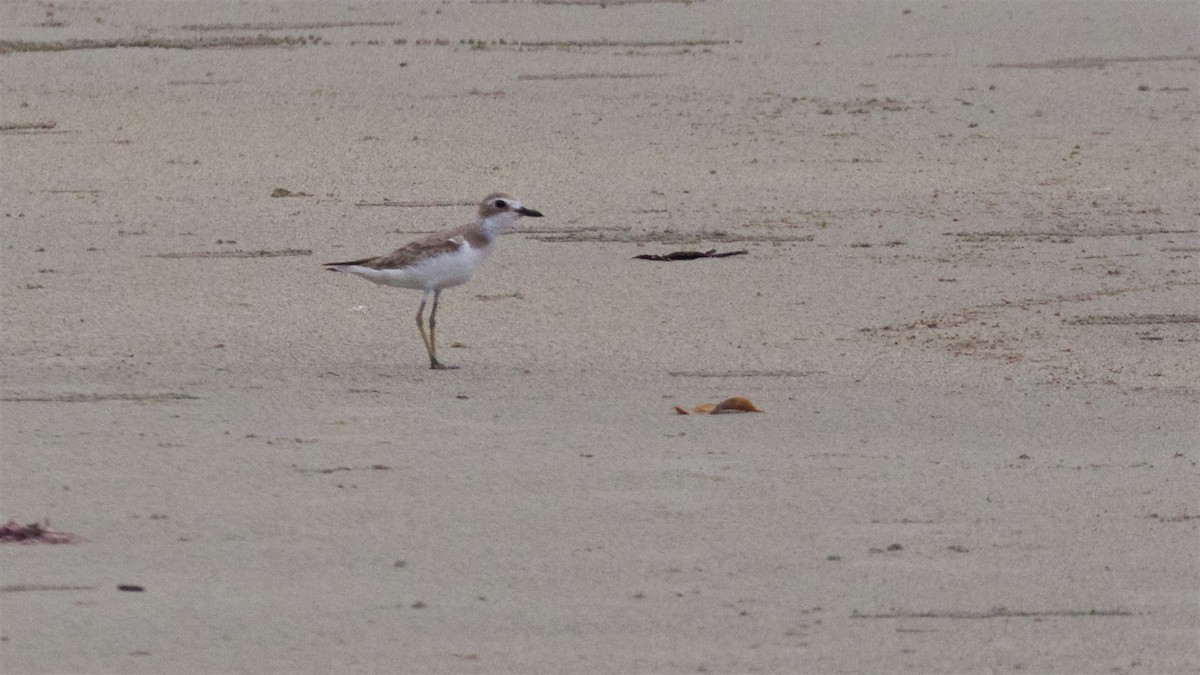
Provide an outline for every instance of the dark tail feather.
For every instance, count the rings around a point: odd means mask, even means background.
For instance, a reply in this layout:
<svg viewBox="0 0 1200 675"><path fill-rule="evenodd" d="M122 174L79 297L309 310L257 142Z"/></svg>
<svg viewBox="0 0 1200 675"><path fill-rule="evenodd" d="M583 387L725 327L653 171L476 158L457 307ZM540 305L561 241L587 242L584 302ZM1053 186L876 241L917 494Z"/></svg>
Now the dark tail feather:
<svg viewBox="0 0 1200 675"><path fill-rule="evenodd" d="M331 268L335 266L360 265L364 265L375 258L367 258L353 261L324 263L323 266L327 268ZM329 269L329 271L338 271L334 269Z"/></svg>

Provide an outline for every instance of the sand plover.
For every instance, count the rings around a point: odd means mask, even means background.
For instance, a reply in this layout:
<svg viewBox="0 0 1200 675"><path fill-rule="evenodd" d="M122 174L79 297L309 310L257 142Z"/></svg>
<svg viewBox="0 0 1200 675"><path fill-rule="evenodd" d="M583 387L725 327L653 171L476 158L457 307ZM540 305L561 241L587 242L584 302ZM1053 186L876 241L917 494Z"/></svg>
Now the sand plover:
<svg viewBox="0 0 1200 675"><path fill-rule="evenodd" d="M438 361L436 353L436 317L441 290L466 283L479 265L491 252L503 229L513 224L520 216L543 217L540 212L524 207L520 201L502 193L493 193L480 202L476 222L455 229L431 235L412 242L387 255L325 265L327 270L354 274L377 284L423 291L416 319L417 325L428 354L431 369L454 369ZM425 329L423 316L427 301L432 292L428 334Z"/></svg>

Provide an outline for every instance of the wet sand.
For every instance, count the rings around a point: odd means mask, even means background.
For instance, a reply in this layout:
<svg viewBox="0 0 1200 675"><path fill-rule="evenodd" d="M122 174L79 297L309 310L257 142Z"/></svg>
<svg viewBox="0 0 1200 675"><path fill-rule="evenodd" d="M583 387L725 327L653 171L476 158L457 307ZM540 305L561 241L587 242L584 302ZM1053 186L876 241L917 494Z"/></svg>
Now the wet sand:
<svg viewBox="0 0 1200 675"><path fill-rule="evenodd" d="M417 3L6 3L0 11L0 146L4 243L0 267L0 519L42 521L86 540L72 545L0 545L0 663L6 673L113 672L1071 672L1174 673L1198 669L1200 337L1197 5L1185 3L452 2ZM438 322L443 356L460 370L430 372L413 320L420 296L324 272L321 262L384 253L421 234L467 222L478 199L501 189L546 214L508 234L469 285L445 292ZM672 409L746 395L764 414L679 417ZM715 249L747 255L676 262L633 260L634 255Z"/></svg>

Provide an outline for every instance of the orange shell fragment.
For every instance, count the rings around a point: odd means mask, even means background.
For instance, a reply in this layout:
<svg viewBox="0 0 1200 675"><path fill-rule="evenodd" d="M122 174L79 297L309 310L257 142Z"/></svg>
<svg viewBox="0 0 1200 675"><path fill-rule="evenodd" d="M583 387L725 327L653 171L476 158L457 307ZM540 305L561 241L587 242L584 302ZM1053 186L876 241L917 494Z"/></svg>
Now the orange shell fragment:
<svg viewBox="0 0 1200 675"><path fill-rule="evenodd" d="M678 406L674 406L674 410L678 415L697 414L717 414L751 412L765 412L755 407L749 399L742 397L732 397L716 404L710 403L700 404L694 407L690 412Z"/></svg>
<svg viewBox="0 0 1200 675"><path fill-rule="evenodd" d="M715 406L710 412L710 414L732 413L743 412L764 412L756 408L752 402L748 399L743 397L733 397L725 400Z"/></svg>

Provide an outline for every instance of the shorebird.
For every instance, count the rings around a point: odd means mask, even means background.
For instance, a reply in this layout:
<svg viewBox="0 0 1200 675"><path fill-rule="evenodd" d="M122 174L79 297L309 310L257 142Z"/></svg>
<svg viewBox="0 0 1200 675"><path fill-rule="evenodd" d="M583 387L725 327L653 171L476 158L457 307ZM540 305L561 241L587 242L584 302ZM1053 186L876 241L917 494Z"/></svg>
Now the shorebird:
<svg viewBox="0 0 1200 675"><path fill-rule="evenodd" d="M492 193L480 203L476 220L470 224L413 241L387 255L344 262L324 264L327 270L354 274L377 284L423 291L416 319L417 325L430 360L430 369L454 369L458 366L448 366L439 361L436 354L436 316L441 292L445 289L466 283L482 261L488 257L503 229L513 224L521 216L542 217L542 213L523 206L520 201L502 193ZM423 317L427 301L432 293L428 334L425 329Z"/></svg>

